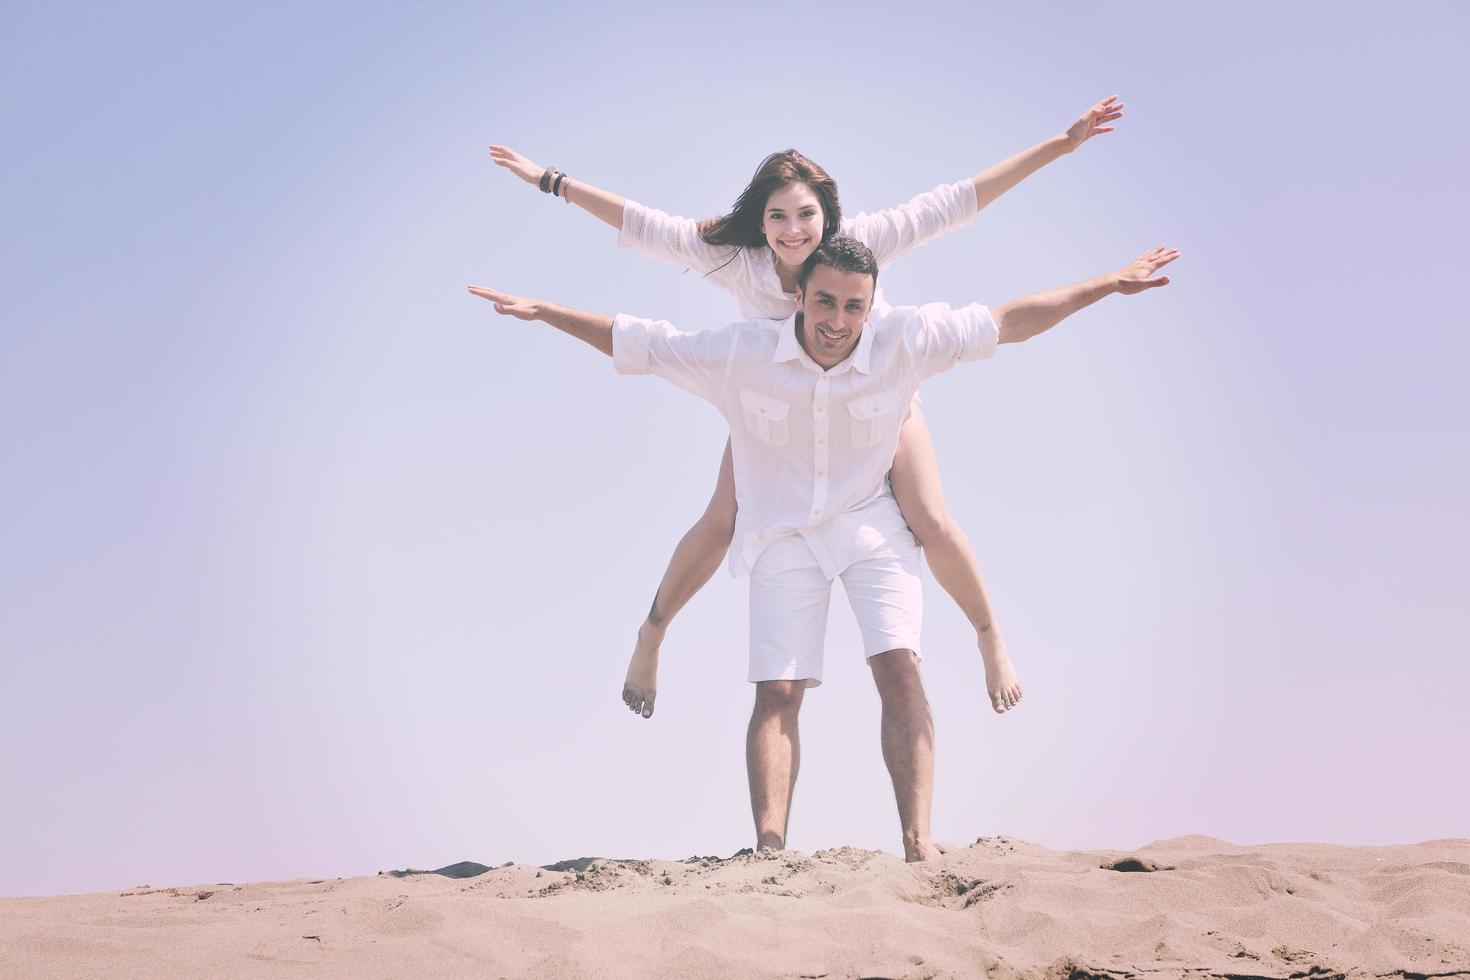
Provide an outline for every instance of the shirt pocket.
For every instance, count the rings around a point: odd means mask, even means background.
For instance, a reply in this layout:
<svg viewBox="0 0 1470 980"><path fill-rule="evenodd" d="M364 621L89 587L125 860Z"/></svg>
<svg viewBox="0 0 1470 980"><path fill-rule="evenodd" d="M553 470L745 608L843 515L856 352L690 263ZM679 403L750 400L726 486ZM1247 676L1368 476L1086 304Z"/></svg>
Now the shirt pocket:
<svg viewBox="0 0 1470 980"><path fill-rule="evenodd" d="M850 421L851 443L854 448L865 448L880 444L897 432L899 392L895 389L871 393L850 400L847 404Z"/></svg>
<svg viewBox="0 0 1470 980"><path fill-rule="evenodd" d="M741 389L740 396L746 428L756 438L771 445L782 446L789 442L789 403L748 389Z"/></svg>

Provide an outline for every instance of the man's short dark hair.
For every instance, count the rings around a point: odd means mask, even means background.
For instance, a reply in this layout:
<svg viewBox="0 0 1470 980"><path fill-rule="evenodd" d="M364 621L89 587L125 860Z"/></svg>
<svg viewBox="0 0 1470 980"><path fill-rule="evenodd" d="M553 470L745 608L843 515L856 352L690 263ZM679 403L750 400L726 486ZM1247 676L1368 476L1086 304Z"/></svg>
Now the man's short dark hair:
<svg viewBox="0 0 1470 980"><path fill-rule="evenodd" d="M873 278L875 287L878 274L876 261L870 249L860 241L844 236L832 236L822 242L803 264L798 277L798 284L804 292L809 275L817 266L828 266L840 272L866 274Z"/></svg>

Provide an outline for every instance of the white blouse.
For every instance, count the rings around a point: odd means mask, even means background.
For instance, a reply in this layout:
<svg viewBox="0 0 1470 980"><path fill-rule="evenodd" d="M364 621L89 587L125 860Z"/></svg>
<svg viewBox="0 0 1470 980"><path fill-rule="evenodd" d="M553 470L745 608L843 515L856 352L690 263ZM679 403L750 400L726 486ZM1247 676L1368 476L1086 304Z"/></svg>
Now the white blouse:
<svg viewBox="0 0 1470 980"><path fill-rule="evenodd" d="M795 295L783 291L775 265L775 255L768 246L719 246L707 244L699 235L698 222L626 200L618 246L636 248L652 258L693 270L734 295L742 316L751 319L785 319L795 311ZM973 181L969 178L920 194L899 207L843 219L838 233L859 240L872 250L880 271L919 245L971 223L978 211ZM875 320L888 308L879 288L875 293L873 308Z"/></svg>

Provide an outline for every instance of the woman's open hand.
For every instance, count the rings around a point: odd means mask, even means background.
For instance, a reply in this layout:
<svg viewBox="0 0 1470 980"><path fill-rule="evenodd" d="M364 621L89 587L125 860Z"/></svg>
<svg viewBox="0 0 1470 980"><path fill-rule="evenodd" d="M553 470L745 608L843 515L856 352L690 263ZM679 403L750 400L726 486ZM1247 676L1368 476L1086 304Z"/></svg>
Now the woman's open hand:
<svg viewBox="0 0 1470 980"><path fill-rule="evenodd" d="M489 150L493 163L511 171L528 183L538 186L544 171L543 167L521 154L508 147L500 145L490 145Z"/></svg>
<svg viewBox="0 0 1470 980"><path fill-rule="evenodd" d="M1114 95L1100 101L1084 113L1067 129L1065 134L1070 150L1075 149L1093 136L1113 131L1114 127L1106 124L1119 119L1123 113L1124 104L1116 101L1118 97Z"/></svg>

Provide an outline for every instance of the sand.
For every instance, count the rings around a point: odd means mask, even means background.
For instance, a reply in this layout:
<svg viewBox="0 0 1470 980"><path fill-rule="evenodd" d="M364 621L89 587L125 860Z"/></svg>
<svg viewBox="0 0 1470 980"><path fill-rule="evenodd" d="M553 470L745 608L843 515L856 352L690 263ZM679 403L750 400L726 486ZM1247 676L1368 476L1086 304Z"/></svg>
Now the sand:
<svg viewBox="0 0 1470 980"><path fill-rule="evenodd" d="M405 977L788 977L1199 978L1470 977L1470 839L1385 847L1291 844L1240 846L1201 836L1158 841L1133 852L1055 850L1001 836L955 848L933 865L906 865L893 855L853 848L692 858L685 861L582 859L545 867L460 865L435 873L158 888L43 898L0 898L0 978Z"/></svg>

